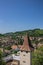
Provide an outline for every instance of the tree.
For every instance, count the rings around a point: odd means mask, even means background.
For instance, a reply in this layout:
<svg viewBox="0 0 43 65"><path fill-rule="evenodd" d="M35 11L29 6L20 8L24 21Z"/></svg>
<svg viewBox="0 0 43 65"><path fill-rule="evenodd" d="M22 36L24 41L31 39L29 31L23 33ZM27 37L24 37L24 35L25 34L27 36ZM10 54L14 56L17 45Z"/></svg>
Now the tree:
<svg viewBox="0 0 43 65"><path fill-rule="evenodd" d="M34 52L32 52L32 65L43 65L43 46L42 46L39 48Z"/></svg>
<svg viewBox="0 0 43 65"><path fill-rule="evenodd" d="M38 47L38 45L39 41L37 39L35 42L36 46L36 50Z"/></svg>
<svg viewBox="0 0 43 65"><path fill-rule="evenodd" d="M5 65L5 63L2 59L3 54L0 50L0 65Z"/></svg>
<svg viewBox="0 0 43 65"><path fill-rule="evenodd" d="M37 50L39 42L38 37L36 37L35 36L34 40L36 47Z"/></svg>

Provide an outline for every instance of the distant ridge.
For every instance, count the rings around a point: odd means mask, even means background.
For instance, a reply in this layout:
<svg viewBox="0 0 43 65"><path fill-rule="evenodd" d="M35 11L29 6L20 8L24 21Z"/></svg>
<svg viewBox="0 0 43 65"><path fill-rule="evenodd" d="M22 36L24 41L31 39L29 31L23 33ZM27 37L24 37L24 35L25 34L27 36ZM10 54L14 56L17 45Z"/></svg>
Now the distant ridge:
<svg viewBox="0 0 43 65"><path fill-rule="evenodd" d="M9 32L4 34L0 34L0 36L8 36L19 35L26 35L24 34L29 33L30 36L43 36L43 29L40 29L36 28L38 29L27 30L15 32Z"/></svg>

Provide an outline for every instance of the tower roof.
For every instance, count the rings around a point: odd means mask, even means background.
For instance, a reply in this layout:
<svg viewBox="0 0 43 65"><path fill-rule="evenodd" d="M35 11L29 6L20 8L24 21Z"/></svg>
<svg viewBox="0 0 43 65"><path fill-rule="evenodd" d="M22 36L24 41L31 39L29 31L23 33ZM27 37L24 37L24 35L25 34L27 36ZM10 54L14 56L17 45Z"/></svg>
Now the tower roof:
<svg viewBox="0 0 43 65"><path fill-rule="evenodd" d="M23 44L20 49L20 50L27 51L32 51L33 48L32 47L30 44L27 34L25 37L24 35L24 40Z"/></svg>

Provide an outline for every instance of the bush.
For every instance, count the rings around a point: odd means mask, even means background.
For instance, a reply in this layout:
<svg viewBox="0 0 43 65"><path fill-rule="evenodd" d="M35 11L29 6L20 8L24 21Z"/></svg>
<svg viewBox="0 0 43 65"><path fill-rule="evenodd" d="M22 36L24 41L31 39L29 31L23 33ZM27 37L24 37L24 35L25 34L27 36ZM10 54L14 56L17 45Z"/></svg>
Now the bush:
<svg viewBox="0 0 43 65"><path fill-rule="evenodd" d="M43 65L43 54L42 50L43 52L43 47L39 47L41 48L37 48L39 49L34 52L32 52L32 65Z"/></svg>
<svg viewBox="0 0 43 65"><path fill-rule="evenodd" d="M3 54L0 50L0 65L6 65L6 64L2 59Z"/></svg>

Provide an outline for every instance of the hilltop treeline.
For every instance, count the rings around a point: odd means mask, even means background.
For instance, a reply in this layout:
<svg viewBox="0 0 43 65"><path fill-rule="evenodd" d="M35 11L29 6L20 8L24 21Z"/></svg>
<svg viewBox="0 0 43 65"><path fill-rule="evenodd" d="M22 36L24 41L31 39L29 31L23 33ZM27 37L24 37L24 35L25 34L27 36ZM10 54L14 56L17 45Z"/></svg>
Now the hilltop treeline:
<svg viewBox="0 0 43 65"><path fill-rule="evenodd" d="M34 29L32 30L27 30L23 31L13 32L2 34L0 34L0 37L9 36L14 36L25 35L27 33L29 33L30 36L38 37L36 36L40 37L41 36L42 38L43 34L43 29Z"/></svg>

